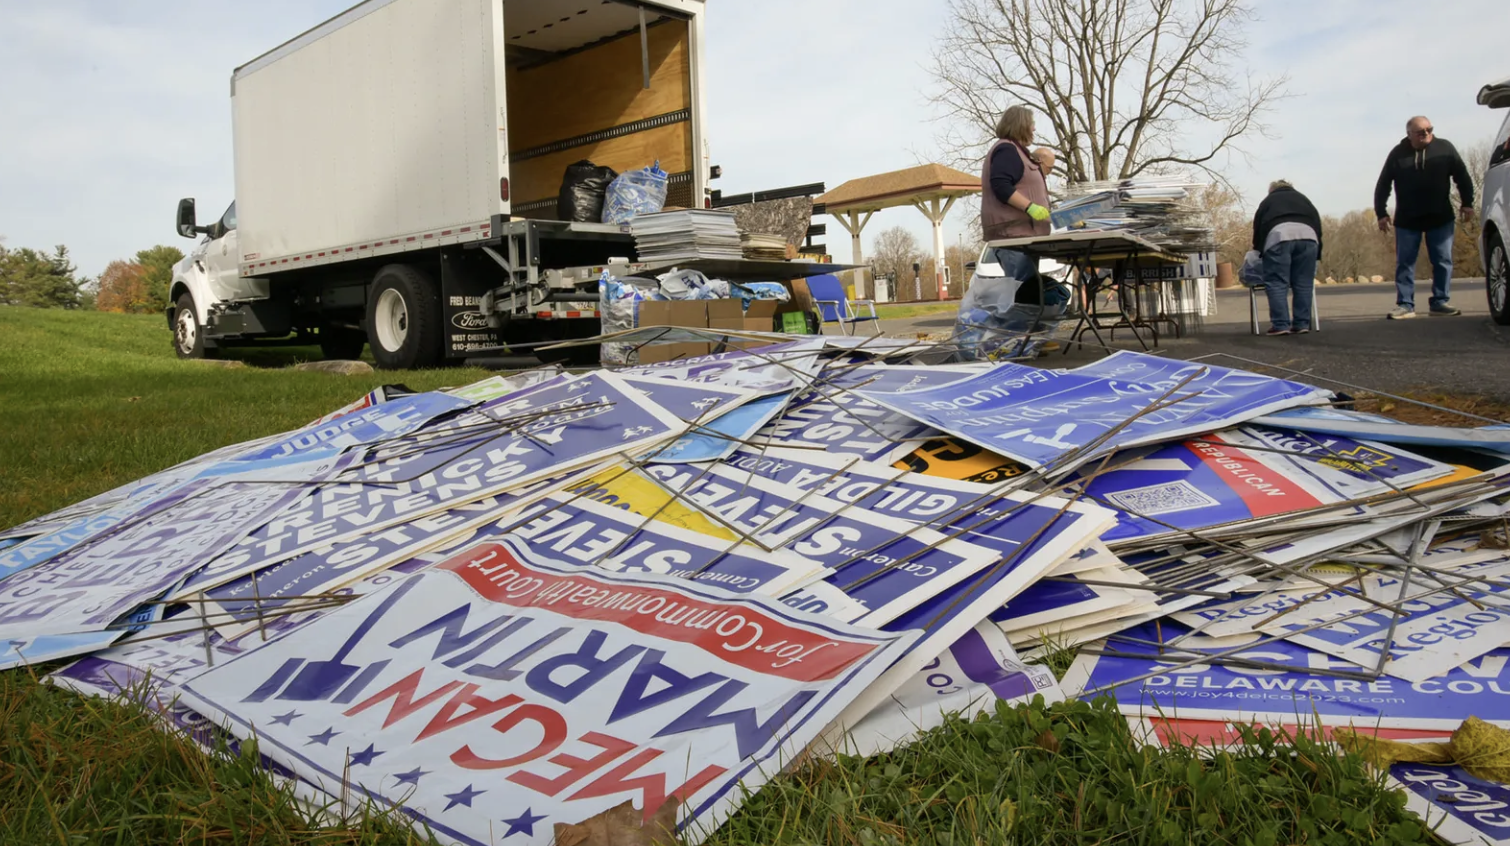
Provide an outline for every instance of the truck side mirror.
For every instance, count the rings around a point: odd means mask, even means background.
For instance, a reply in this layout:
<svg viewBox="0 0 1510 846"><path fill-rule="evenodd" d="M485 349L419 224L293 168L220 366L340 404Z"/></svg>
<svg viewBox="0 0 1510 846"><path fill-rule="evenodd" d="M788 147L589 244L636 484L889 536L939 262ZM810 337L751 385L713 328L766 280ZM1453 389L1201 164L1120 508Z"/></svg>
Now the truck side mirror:
<svg viewBox="0 0 1510 846"><path fill-rule="evenodd" d="M977 266L977 261L969 261L964 264L964 270L968 272L974 272Z"/></svg>
<svg viewBox="0 0 1510 846"><path fill-rule="evenodd" d="M185 198L180 200L177 210L177 230L179 235L186 238L194 238L202 231L197 225L195 202L194 198Z"/></svg>

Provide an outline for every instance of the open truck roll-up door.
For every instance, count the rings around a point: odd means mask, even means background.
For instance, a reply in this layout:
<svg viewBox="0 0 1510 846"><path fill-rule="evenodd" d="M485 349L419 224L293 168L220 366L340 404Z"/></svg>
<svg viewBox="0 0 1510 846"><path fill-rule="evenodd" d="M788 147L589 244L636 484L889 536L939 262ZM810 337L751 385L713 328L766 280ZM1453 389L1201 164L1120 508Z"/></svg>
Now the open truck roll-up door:
<svg viewBox="0 0 1510 846"><path fill-rule="evenodd" d="M621 226L558 222L558 199L567 166L584 159L623 172L657 163L670 174L667 207L700 207L706 194L707 169L703 154L700 78L701 0L668 0L654 3L600 2L578 8L552 0L504 0L504 18L508 217L494 221L486 248L446 255L440 269L447 357L455 358L512 344L591 336L598 332L597 292L590 273L570 270L607 264L610 258L633 258L633 242Z"/></svg>
<svg viewBox="0 0 1510 846"><path fill-rule="evenodd" d="M556 201L567 166L583 158L621 173L658 162L671 175L667 206L702 207L706 191L701 80L702 0L669 0L581 4L581 8L554 0L505 0L506 79L511 213L517 217L555 219Z"/></svg>

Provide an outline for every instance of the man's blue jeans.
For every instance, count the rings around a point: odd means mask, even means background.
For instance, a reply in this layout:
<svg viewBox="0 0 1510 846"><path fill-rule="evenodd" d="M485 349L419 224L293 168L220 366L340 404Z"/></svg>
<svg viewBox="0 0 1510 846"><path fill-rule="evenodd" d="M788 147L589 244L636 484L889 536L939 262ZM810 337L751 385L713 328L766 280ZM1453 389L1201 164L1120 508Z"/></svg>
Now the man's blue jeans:
<svg viewBox="0 0 1510 846"><path fill-rule="evenodd" d="M1022 283L1017 290L1014 304L1003 317L1005 327L1010 331L1027 333L1037 329L1041 320L1060 316L1070 299L1069 287L1050 277L1042 277L1038 271L1038 259L1023 252L1006 248L993 248L993 256L1007 278L1018 280Z"/></svg>
<svg viewBox="0 0 1510 846"><path fill-rule="evenodd" d="M1279 241L1262 254L1264 287L1269 306L1271 329L1285 331L1293 328L1310 329L1314 299L1314 278L1318 256L1318 242L1310 240ZM1292 291L1294 304L1293 324L1290 303Z"/></svg>
<svg viewBox="0 0 1510 846"><path fill-rule="evenodd" d="M1397 305L1414 310L1415 276L1415 266L1419 253L1421 241L1424 237L1433 271L1433 280L1430 307L1435 308L1447 306L1450 296L1449 289L1453 267L1452 252L1454 237L1454 222L1450 222L1428 230L1416 230L1396 227L1396 243L1397 265L1396 273Z"/></svg>

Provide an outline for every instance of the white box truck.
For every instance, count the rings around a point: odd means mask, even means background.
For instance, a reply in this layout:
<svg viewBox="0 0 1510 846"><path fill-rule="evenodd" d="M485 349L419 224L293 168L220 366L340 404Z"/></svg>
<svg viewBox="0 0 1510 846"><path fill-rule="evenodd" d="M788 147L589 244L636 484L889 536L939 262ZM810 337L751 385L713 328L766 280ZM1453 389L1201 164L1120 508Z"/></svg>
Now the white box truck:
<svg viewBox="0 0 1510 846"><path fill-rule="evenodd" d="M670 174L667 206L703 207L711 174L703 135L702 0L368 0L235 69L231 81L236 200L216 223L199 225L192 198L179 202L176 227L184 237L205 237L174 272L167 317L180 357L212 356L218 348L251 343L319 344L327 358L355 358L367 343L382 368L424 367L546 340L587 337L598 333L596 279L591 269L617 257L635 259L633 240L622 226L556 221L558 194L567 165L585 159L621 172L658 163Z"/></svg>

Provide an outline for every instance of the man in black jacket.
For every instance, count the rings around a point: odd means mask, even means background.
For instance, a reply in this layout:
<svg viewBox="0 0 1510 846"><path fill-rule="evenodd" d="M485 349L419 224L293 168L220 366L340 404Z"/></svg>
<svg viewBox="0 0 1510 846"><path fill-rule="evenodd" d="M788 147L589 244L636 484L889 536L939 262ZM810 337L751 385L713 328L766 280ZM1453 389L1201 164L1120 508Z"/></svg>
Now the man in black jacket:
<svg viewBox="0 0 1510 846"><path fill-rule="evenodd" d="M1451 206L1449 183L1455 181L1461 203L1459 215L1464 222L1472 218L1474 198L1472 180L1462 159L1451 142L1436 137L1431 121L1420 115L1408 120L1406 137L1389 153L1375 188L1375 210L1381 231L1388 232L1392 221L1396 231L1397 268L1396 273L1397 307L1387 316L1391 319L1414 318L1414 269L1423 236L1434 272L1429 314L1436 316L1455 316L1461 312L1449 305L1455 214ZM1391 222L1386 206L1392 186L1396 197L1395 215Z"/></svg>
<svg viewBox="0 0 1510 846"><path fill-rule="evenodd" d="M1286 180L1277 180L1269 185L1269 192L1258 208L1253 221L1253 249L1263 256L1264 290L1268 299L1271 325L1267 335L1305 334L1310 331L1314 300L1314 275L1321 252L1322 225L1319 214L1312 203ZM1293 321L1289 301L1294 296Z"/></svg>

